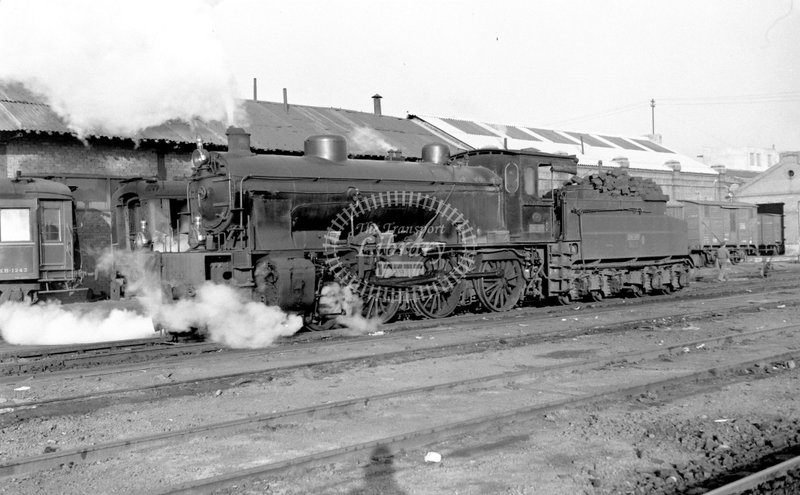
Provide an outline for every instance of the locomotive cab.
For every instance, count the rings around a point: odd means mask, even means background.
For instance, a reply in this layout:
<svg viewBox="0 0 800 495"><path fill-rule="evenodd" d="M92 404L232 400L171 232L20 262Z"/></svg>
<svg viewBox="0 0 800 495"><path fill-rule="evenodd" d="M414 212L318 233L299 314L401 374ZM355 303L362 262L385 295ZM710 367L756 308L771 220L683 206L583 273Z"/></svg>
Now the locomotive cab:
<svg viewBox="0 0 800 495"><path fill-rule="evenodd" d="M502 179L505 221L508 231L502 236L496 236L488 241L532 242L554 241L559 237L560 219L555 216L554 200L550 192L559 184L577 173L577 160L574 156L556 155L529 150L512 150L485 149L466 152L453 158L457 161L467 166L484 167L492 171Z"/></svg>

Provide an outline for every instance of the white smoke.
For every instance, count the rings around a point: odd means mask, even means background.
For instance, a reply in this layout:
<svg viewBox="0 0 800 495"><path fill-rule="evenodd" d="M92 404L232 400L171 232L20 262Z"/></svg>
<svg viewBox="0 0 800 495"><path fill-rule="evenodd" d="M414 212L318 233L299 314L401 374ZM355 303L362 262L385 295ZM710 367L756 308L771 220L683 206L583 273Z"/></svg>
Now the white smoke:
<svg viewBox="0 0 800 495"><path fill-rule="evenodd" d="M154 335L154 328L151 318L133 310L110 308L100 305L87 312L71 311L57 303L49 303L41 305L31 305L26 302L6 302L0 306L0 333L6 342L18 345L49 345L73 343L89 343L150 337Z"/></svg>
<svg viewBox="0 0 800 495"><path fill-rule="evenodd" d="M175 301L163 297L160 282L152 266L153 256L144 251L114 252L109 251L100 258L97 269L118 272L125 277L125 292L133 301L109 302L74 305L61 305L57 303L34 305L10 302L0 305L0 333L6 342L19 345L47 345L84 343L152 337L157 326L172 332L186 332L193 328L207 332L209 339L233 348L258 348L268 346L281 336L289 336L301 329L303 322L300 316L287 314L277 307L270 307L247 299L231 287L206 283L199 288L195 298Z"/></svg>
<svg viewBox="0 0 800 495"><path fill-rule="evenodd" d="M366 127L357 127L348 134L347 138L353 153L367 155L384 155L390 150L394 148L382 135L373 129Z"/></svg>
<svg viewBox="0 0 800 495"><path fill-rule="evenodd" d="M49 1L1 0L0 8L0 79L19 81L31 90L43 95L48 103L77 134L107 133L133 137L139 130L174 119L222 120L229 124L235 121L235 81L226 63L227 57L214 32L214 4L190 0L124 2L87 0L55 0Z"/></svg>
<svg viewBox="0 0 800 495"><path fill-rule="evenodd" d="M196 296L192 299L183 299L171 304L162 305L159 312L154 317L157 322L172 331L188 331L193 327L207 330L210 340L235 348L259 348L268 346L281 336L291 336L303 326L302 318L297 315L289 315L277 307L267 306L259 302L244 299L236 290L229 286L207 283L197 290Z"/></svg>
<svg viewBox="0 0 800 495"><path fill-rule="evenodd" d="M146 251L115 251L104 256L98 265L107 270L112 268L124 276L126 283L126 294L134 295L147 313L157 325L170 332L186 332L194 328L207 333L210 340L235 348L256 348L268 346L281 336L289 336L299 331L303 324L301 316L287 314L277 307L271 307L247 299L230 286L206 283L199 287L194 298L173 301L163 295L159 279L152 265L153 255Z"/></svg>
<svg viewBox="0 0 800 495"><path fill-rule="evenodd" d="M351 334L359 335L374 332L381 324L379 317L366 318L362 315L363 301L349 286L343 286L334 282L324 286L321 291L319 304L320 312L329 315L334 315L334 321L349 330Z"/></svg>

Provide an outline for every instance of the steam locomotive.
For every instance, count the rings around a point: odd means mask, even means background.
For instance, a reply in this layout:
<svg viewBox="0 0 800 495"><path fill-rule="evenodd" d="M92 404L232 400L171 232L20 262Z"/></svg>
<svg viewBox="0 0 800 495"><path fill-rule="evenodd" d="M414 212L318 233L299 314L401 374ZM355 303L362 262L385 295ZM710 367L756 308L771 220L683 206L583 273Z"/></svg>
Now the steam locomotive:
<svg viewBox="0 0 800 495"><path fill-rule="evenodd" d="M73 215L73 196L69 187L60 183L41 179L19 177L0 180L0 302L29 300L33 302L41 300L57 299L66 302L85 301L89 296L89 289L79 287L82 276L74 234Z"/></svg>
<svg viewBox="0 0 800 495"><path fill-rule="evenodd" d="M478 304L488 311L506 311L524 302L553 300L564 303L584 298L596 300L625 293L632 295L678 290L687 285L694 261L690 255L686 222L666 214L667 197L657 187L642 180L635 183L617 173L608 180L578 180L576 157L529 150L475 150L451 156L448 147L437 143L423 146L420 162L348 159L346 140L340 136L314 136L306 139L304 156L256 155L250 151L249 135L242 128L228 128L228 151L212 153L199 144L192 157L193 173L186 183L140 182L115 195L126 241L132 247L154 243L157 232L180 236L175 249L153 249L154 265L169 294L176 298L191 296L205 281L232 285L260 302L304 313L310 327L326 327L349 310L386 322L404 308L429 319L447 316L460 306ZM607 188L610 180L630 183L618 189ZM358 300L355 310L342 299ZM143 209L142 197L153 197Z"/></svg>

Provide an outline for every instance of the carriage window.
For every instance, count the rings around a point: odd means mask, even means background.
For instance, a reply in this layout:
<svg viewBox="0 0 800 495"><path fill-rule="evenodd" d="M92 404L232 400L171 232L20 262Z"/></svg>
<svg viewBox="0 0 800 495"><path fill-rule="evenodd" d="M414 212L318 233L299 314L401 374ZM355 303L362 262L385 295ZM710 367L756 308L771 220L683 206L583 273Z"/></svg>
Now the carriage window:
<svg viewBox="0 0 800 495"><path fill-rule="evenodd" d="M524 190L526 195L532 196L536 196L537 192L535 180L535 170L531 167L526 167L524 170Z"/></svg>
<svg viewBox="0 0 800 495"><path fill-rule="evenodd" d="M45 208L42 212L42 238L44 242L61 242L61 209Z"/></svg>
<svg viewBox="0 0 800 495"><path fill-rule="evenodd" d="M26 208L8 208L0 210L0 242L27 242L31 241L30 213L30 209Z"/></svg>
<svg viewBox="0 0 800 495"><path fill-rule="evenodd" d="M513 163L508 163L505 168L505 185L507 192L514 193L518 190L519 186L519 169L517 165Z"/></svg>

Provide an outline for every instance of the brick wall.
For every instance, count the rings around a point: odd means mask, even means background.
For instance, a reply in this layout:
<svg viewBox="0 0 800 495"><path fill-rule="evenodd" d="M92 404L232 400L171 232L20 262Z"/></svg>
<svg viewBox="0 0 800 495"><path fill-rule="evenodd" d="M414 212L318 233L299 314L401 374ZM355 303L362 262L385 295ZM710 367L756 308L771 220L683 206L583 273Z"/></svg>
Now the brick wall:
<svg viewBox="0 0 800 495"><path fill-rule="evenodd" d="M38 175L87 174L111 177L158 176L158 152L152 149L138 148L128 141L112 141L85 145L78 140L67 137L50 136L46 137L31 136L26 138L9 140L5 145L0 145L0 173L7 177L14 177L18 169L24 174ZM188 175L190 167L190 153L164 153L163 157L167 179Z"/></svg>

